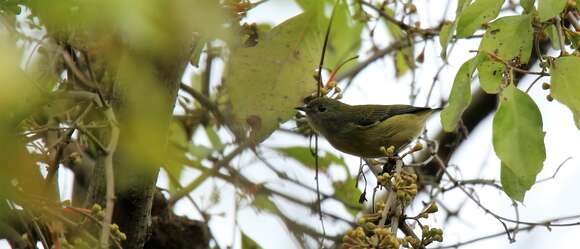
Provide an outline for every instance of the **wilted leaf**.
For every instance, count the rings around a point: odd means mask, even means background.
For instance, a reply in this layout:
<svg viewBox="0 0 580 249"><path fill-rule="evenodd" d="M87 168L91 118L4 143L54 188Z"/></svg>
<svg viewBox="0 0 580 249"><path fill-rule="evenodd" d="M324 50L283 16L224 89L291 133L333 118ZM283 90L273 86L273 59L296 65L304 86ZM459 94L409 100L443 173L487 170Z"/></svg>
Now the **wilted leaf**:
<svg viewBox="0 0 580 249"><path fill-rule="evenodd" d="M560 14L566 5L567 0L538 0L538 9L540 20L542 22L550 19L555 16Z"/></svg>
<svg viewBox="0 0 580 249"><path fill-rule="evenodd" d="M550 69L551 77L551 87L550 89L552 97L565 105L573 112L576 125L580 130L580 96L579 98L580 90L580 58L575 56L567 56L565 57L561 57L555 60Z"/></svg>
<svg viewBox="0 0 580 249"><path fill-rule="evenodd" d="M265 39L261 40L256 47L240 48L233 51L225 79L225 87L231 103L231 107L235 125L246 130L252 130L252 136L254 140L261 141L268 137L278 126L278 124L287 120L295 113L294 107L302 104L302 99L316 90L316 83L313 79L314 70L317 66L322 43L320 32L320 19L316 13L308 12L294 17L274 28Z"/></svg>
<svg viewBox="0 0 580 249"><path fill-rule="evenodd" d="M451 132L455 130L462 114L471 102L471 77L477 66L483 57L479 55L467 61L461 66L456 75L454 81L448 101L448 105L441 113L441 121L443 129L448 132Z"/></svg>
<svg viewBox="0 0 580 249"><path fill-rule="evenodd" d="M476 0L462 11L460 16L458 20L457 31L457 35L460 39L471 35L484 24L496 18L499 13L500 9L504 2L504 0Z"/></svg>
<svg viewBox="0 0 580 249"><path fill-rule="evenodd" d="M545 151L543 127L541 114L535 102L525 93L510 84L500 95L500 103L493 121L493 144L495 152L502 162L502 167L507 167L509 171L503 169L501 179L506 193L514 200L523 201L525 191L529 190L535 181L536 175L541 171L546 156Z"/></svg>
<svg viewBox="0 0 580 249"><path fill-rule="evenodd" d="M522 64L527 63L530 57L533 41L533 30L531 22L532 20L531 15L519 15L515 16L509 16L500 18L489 25L480 44L479 50L498 55L497 56L500 58L507 61L514 60Z"/></svg>
<svg viewBox="0 0 580 249"><path fill-rule="evenodd" d="M494 94L499 92L503 77L503 75L506 69L502 63L490 60L486 60L478 64L478 70L480 85L483 90L488 93Z"/></svg>

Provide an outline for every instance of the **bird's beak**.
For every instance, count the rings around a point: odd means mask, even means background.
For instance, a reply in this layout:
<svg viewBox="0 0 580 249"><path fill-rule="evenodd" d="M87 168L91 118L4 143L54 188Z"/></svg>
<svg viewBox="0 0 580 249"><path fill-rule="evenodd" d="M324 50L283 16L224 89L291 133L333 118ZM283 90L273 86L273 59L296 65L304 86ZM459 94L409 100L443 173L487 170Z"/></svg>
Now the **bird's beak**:
<svg viewBox="0 0 580 249"><path fill-rule="evenodd" d="M306 106L297 106L299 107L295 107L295 109L301 111L306 112Z"/></svg>

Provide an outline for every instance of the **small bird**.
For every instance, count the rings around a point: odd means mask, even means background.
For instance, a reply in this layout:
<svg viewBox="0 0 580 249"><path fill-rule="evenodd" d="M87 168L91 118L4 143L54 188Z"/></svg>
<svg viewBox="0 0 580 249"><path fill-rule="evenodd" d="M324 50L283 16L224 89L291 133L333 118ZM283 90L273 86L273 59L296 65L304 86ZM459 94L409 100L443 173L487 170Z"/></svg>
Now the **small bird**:
<svg viewBox="0 0 580 249"><path fill-rule="evenodd" d="M346 153L365 158L377 158L386 156L381 147L387 148L393 145L396 153L403 149L421 133L428 117L434 112L440 110L426 107L418 107L407 105L349 105L328 97L316 97L303 106L295 108L305 112L308 122L314 130L325 137L334 148Z"/></svg>

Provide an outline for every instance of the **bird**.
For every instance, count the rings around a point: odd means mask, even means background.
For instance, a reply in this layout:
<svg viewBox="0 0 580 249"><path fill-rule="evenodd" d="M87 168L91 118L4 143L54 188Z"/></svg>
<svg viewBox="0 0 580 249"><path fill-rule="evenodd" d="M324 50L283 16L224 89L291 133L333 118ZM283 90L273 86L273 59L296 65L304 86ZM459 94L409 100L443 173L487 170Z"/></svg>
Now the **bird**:
<svg viewBox="0 0 580 249"><path fill-rule="evenodd" d="M323 96L313 98L304 105L294 108L305 113L307 121L313 129L327 139L333 147L345 153L364 158L373 158L386 157L385 148L394 147L394 152L398 153L413 141L422 131L429 116L442 108L417 107L409 105L349 105L329 97Z"/></svg>

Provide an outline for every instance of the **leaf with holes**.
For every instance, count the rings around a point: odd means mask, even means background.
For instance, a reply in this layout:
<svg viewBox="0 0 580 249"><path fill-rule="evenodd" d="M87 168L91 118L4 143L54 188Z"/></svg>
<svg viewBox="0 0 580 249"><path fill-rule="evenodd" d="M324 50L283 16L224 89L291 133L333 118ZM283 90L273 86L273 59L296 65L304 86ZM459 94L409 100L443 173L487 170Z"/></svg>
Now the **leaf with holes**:
<svg viewBox="0 0 580 249"><path fill-rule="evenodd" d="M290 19L274 28L264 39L259 41L257 46L246 48L239 48L233 51L225 78L225 89L230 101L231 112L229 113L233 118L234 129L239 136L244 131L251 131L250 137L257 142L262 141L278 128L279 123L285 122L295 114L294 107L302 104L303 98L316 91L316 84L313 75L318 64L322 43L320 28L320 18L316 12L306 12Z"/></svg>
<svg viewBox="0 0 580 249"><path fill-rule="evenodd" d="M580 70L580 57L574 56L567 56L565 57L561 57L555 60L550 69L551 77L551 87L550 89L552 97L567 106L573 113L576 125L580 130L580 74L578 73Z"/></svg>
<svg viewBox="0 0 580 249"><path fill-rule="evenodd" d="M542 119L539 109L531 97L511 84L500 94L500 104L493 120L493 144L495 152L502 162L502 169L502 175L501 179L504 190L513 200L523 201L526 190L529 190L534 183L537 175L543 168L543 163L546 157Z"/></svg>
<svg viewBox="0 0 580 249"><path fill-rule="evenodd" d="M528 62L531 54L533 40L532 15L518 15L516 16L508 16L500 18L492 23L488 26L480 44L479 50L496 55L500 58L507 61L515 61L515 64L524 64Z"/></svg>
<svg viewBox="0 0 580 249"><path fill-rule="evenodd" d="M503 77L503 75L506 69L502 63L490 60L485 60L479 64L477 68L479 76L480 86L486 93L494 94L499 92Z"/></svg>

